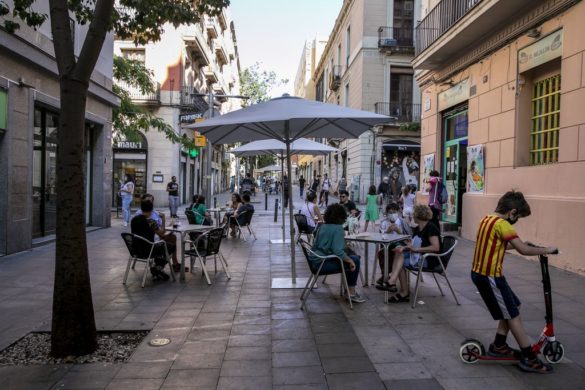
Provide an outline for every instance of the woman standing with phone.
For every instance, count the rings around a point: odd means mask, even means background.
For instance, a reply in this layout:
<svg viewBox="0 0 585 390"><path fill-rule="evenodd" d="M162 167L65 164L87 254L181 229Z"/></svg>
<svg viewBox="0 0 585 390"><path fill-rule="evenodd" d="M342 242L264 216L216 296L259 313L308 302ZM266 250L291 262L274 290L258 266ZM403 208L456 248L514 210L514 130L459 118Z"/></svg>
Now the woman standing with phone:
<svg viewBox="0 0 585 390"><path fill-rule="evenodd" d="M135 188L132 175L126 174L125 181L124 185L121 188L119 193L122 199L122 205L124 220L124 226L126 227L130 221L131 211L131 204Z"/></svg>

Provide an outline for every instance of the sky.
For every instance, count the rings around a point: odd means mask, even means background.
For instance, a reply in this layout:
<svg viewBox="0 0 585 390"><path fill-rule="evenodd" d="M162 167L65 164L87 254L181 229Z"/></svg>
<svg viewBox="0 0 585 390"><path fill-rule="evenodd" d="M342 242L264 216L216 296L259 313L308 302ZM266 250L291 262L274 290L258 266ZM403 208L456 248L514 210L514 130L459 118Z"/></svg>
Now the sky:
<svg viewBox="0 0 585 390"><path fill-rule="evenodd" d="M231 0L231 13L235 28L241 67L242 70L259 61L262 70L273 71L277 73L278 78L288 78L288 84L272 90L270 94L274 97L287 93L293 94L293 85L305 41L318 37L328 37L332 29L342 4L344 0Z"/></svg>

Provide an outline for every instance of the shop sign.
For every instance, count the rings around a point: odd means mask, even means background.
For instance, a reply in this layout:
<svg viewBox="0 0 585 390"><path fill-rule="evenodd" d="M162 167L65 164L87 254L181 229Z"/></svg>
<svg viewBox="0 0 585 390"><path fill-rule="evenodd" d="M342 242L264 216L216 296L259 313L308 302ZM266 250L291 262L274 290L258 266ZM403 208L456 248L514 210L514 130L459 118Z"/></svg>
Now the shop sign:
<svg viewBox="0 0 585 390"><path fill-rule="evenodd" d="M0 132L7 129L7 95L6 91L2 90L0 90Z"/></svg>
<svg viewBox="0 0 585 390"><path fill-rule="evenodd" d="M562 56L563 36L563 30L561 29L552 33L532 44L518 51L518 66L519 74Z"/></svg>
<svg viewBox="0 0 585 390"><path fill-rule="evenodd" d="M196 147L205 147L206 145L206 137L201 135L196 135L194 138L194 143Z"/></svg>
<svg viewBox="0 0 585 390"><path fill-rule="evenodd" d="M179 122L183 124L189 124L196 123L199 119L203 119L203 114L201 113L186 113L184 114L180 114L179 117Z"/></svg>
<svg viewBox="0 0 585 390"><path fill-rule="evenodd" d="M438 108L440 112L448 108L468 100L470 96L470 92L469 77L450 88L438 94Z"/></svg>
<svg viewBox="0 0 585 390"><path fill-rule="evenodd" d="M115 144L114 149L137 150L144 150L148 148L148 144L144 135L140 133L140 141L129 141L124 137L120 137L118 141Z"/></svg>

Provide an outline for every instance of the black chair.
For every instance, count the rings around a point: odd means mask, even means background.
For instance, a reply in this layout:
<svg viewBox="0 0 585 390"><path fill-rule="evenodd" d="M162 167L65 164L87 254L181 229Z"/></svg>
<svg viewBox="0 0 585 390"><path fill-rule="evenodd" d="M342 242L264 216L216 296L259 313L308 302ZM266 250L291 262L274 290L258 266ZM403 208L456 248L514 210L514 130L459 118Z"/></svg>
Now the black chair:
<svg viewBox="0 0 585 390"><path fill-rule="evenodd" d="M301 246L301 247L311 272L311 276L308 281L301 295L300 299L302 302L300 309L304 310L305 305L309 295L317 281L318 277L333 274L342 274L341 278L340 295L343 295L344 289L347 294L347 298L351 309L354 309L349 294L349 288L345 271L345 265L343 260L337 256L333 255L323 256L319 255L313 251L310 244L302 239L297 240ZM329 272L322 271L323 265L328 261L339 262L340 266L340 270ZM320 262L317 267L310 259L310 255L319 258Z"/></svg>
<svg viewBox="0 0 585 390"><path fill-rule="evenodd" d="M155 265L155 258L154 253L156 247L164 247L165 259L166 263L169 264L169 255L165 241L152 242L140 236L130 233L120 233L123 239L129 252L129 257L123 281L124 286L127 280L130 268L134 269L136 262L141 262L145 263L142 279L141 287L144 288L147 274L149 269ZM148 255L140 254L135 250L137 241L149 246ZM175 281L175 276L171 267L169 266L172 279Z"/></svg>
<svg viewBox="0 0 585 390"><path fill-rule="evenodd" d="M457 304L460 305L447 276L446 270L453 252L458 242L456 238L451 236L445 236L442 238L441 253L427 253L422 256L418 264L418 267L404 267L409 272L417 276L417 280L415 288L414 298L412 300L412 309L416 305L419 287L423 272L424 273L430 273L433 277L437 285L442 296L445 296L436 276L437 275L444 277L448 285Z"/></svg>
<svg viewBox="0 0 585 390"><path fill-rule="evenodd" d="M191 272L192 272L195 259L196 257L198 259L201 265L202 271L206 278L208 284L212 285L206 266L206 258L210 256L214 257L215 272L217 275L217 259L219 258L220 263L228 279L231 279L228 269L228 264L224 257L220 251L221 242L223 237L224 229L222 226L211 230L202 234L194 241L185 241L191 245L189 250L184 251L184 256L190 256ZM200 244L204 241L204 245Z"/></svg>
<svg viewBox="0 0 585 390"><path fill-rule="evenodd" d="M249 236L253 236L255 241L257 238L254 231L251 227L251 221L255 210L246 210L237 217L234 217L238 231L238 236L245 241L247 241L245 234L242 228L245 227L247 228ZM239 217L244 216L242 224L239 221Z"/></svg>
<svg viewBox="0 0 585 390"><path fill-rule="evenodd" d="M196 222L195 213L191 210L186 210L185 213L186 217L187 217L189 225L190 224L196 224Z"/></svg>
<svg viewBox="0 0 585 390"><path fill-rule="evenodd" d="M308 225L308 221L306 215L299 213L298 214L294 214L294 218L297 225L298 233L296 241L297 243L301 238L301 234L305 234L307 238L307 240L310 244L313 234L313 229Z"/></svg>

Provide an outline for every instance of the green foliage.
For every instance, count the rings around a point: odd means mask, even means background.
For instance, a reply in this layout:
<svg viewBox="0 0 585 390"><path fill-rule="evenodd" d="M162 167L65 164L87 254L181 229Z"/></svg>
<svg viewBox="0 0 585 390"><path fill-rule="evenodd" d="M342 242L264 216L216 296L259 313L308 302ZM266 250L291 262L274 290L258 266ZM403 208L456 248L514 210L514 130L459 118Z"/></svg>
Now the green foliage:
<svg viewBox="0 0 585 390"><path fill-rule="evenodd" d="M407 122L409 123L404 123L400 125L399 129L402 131L420 131L421 127L421 126L420 122Z"/></svg>
<svg viewBox="0 0 585 390"><path fill-rule="evenodd" d="M275 157L271 155L260 155L259 157L258 155L256 162L256 166L257 168L262 167L264 167L275 164Z"/></svg>
<svg viewBox="0 0 585 390"><path fill-rule="evenodd" d="M118 39L133 40L137 45L159 40L164 30L165 23L172 23L175 27L184 24L198 22L200 14L216 15L220 13L223 8L229 6L230 0L198 0L194 1L182 0L118 0L116 4L108 30L114 32ZM18 18L31 27L36 28L43 24L48 15L34 12L31 6L37 0L15 0L12 12L13 16ZM97 2L109 0L67 0L68 9L75 15L76 21L83 25L90 22ZM6 20L3 27L10 32L15 32L21 25L16 21ZM0 0L0 16L9 14L10 10L5 0Z"/></svg>
<svg viewBox="0 0 585 390"><path fill-rule="evenodd" d="M113 84L113 91L120 97L121 101L120 107L114 108L113 115L114 141L122 139L133 141L140 141L140 132L144 132L154 129L164 134L167 139L174 143L181 143L186 149L194 149L195 147L192 139L181 136L175 132L174 128L162 119L157 117L150 111L147 108L136 105L131 99L129 91L123 86L119 84ZM114 56L114 69L113 73L116 81L122 81L129 87L138 89L143 94L155 93L156 88L151 78L153 73L147 69L144 64L138 61L128 60L118 56Z"/></svg>
<svg viewBox="0 0 585 390"><path fill-rule="evenodd" d="M246 107L250 105L265 101L270 100L269 92L274 88L280 85L288 83L288 79L282 79L278 80L275 71L260 70L260 63L257 62L240 73L240 86L241 94L250 98L242 101L242 106Z"/></svg>

